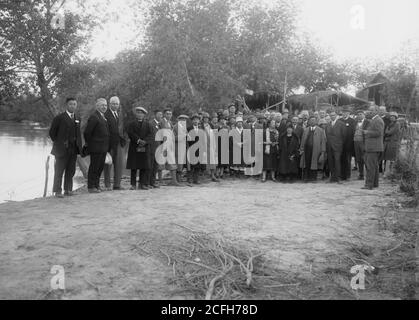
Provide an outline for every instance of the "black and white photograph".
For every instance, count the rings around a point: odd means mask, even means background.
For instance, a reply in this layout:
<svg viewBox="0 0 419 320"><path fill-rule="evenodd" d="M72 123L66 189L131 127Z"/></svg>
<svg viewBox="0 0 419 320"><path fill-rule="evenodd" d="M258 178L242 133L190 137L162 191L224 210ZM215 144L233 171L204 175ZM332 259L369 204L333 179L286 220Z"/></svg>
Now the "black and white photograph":
<svg viewBox="0 0 419 320"><path fill-rule="evenodd" d="M305 300L418 300L419 130L419 1L411 0L0 0L0 300L135 300L145 308L153 308L149 319L227 318L268 319L264 303ZM143 301L157 301L158 305L146 305Z"/></svg>

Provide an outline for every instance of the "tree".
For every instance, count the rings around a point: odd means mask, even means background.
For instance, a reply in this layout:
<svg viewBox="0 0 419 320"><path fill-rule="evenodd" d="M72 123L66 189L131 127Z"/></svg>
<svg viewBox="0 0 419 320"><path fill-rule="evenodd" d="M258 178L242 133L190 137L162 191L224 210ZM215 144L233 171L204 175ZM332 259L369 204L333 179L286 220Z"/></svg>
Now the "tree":
<svg viewBox="0 0 419 320"><path fill-rule="evenodd" d="M66 2L65 0L42 0L38 1L28 0L20 0L18 1L8 1L0 3L0 40L6 49L3 53L8 57L6 71L15 75L20 74L27 77L34 76L36 83L35 90L39 92L42 100L51 117L57 113L52 101L55 84L65 66L73 61L88 35L87 31L92 27L91 21L88 17L84 17L68 12L57 18L56 14Z"/></svg>

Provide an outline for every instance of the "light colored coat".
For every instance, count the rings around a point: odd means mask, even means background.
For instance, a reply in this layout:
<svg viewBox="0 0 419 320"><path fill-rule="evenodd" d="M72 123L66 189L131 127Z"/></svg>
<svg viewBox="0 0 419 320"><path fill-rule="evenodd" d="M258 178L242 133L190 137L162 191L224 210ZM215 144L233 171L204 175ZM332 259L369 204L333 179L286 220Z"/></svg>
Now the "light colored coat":
<svg viewBox="0 0 419 320"><path fill-rule="evenodd" d="M321 127L316 126L314 131L313 140L313 146L311 166L310 170L317 170L322 169L321 163L324 163L324 155L326 151L326 137L325 132ZM304 146L307 140L309 133L310 127L304 128L304 131L300 146L300 151L304 151ZM300 167L304 169L305 167L305 158L303 154L300 161ZM321 154L323 154L323 159L321 159Z"/></svg>
<svg viewBox="0 0 419 320"><path fill-rule="evenodd" d="M384 123L380 116L375 116L369 123L366 130L365 135L365 152L383 152L384 150L383 142L384 130Z"/></svg>

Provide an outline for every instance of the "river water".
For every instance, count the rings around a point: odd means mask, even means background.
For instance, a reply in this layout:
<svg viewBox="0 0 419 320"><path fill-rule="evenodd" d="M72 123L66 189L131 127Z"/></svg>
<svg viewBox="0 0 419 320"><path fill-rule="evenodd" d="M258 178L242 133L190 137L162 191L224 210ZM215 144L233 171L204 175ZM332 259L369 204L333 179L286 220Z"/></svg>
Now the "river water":
<svg viewBox="0 0 419 320"><path fill-rule="evenodd" d="M0 121L0 203L8 201L19 201L42 197L44 192L45 176L45 166L47 158L51 151L52 143L48 136L48 129L42 128L38 125L7 122ZM51 154L49 169L49 178L47 192L48 196L52 194L52 188L54 169L54 158ZM78 170L76 176L82 175ZM75 181L75 189L79 186Z"/></svg>

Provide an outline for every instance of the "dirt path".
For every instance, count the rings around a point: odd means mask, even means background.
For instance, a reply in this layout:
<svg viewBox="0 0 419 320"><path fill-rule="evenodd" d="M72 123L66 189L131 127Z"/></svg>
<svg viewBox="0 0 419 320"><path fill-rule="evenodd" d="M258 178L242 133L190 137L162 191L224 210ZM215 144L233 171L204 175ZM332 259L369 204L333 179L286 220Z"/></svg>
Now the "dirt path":
<svg viewBox="0 0 419 320"><path fill-rule="evenodd" d="M324 273L331 267L329 263L347 255L349 243L360 243L376 250L388 250L398 245L397 234L380 227L380 217L396 187L386 184L374 191L361 190L362 182L352 181L341 185L321 183L313 184L284 184L268 182L263 184L253 179L239 180L227 180L219 184L210 183L195 187L163 187L159 190L106 192L98 195L83 194L61 200L53 198L41 199L0 205L0 299L46 299L50 298L73 299L171 299L194 298L186 293L179 294L178 288L171 283L172 270L167 264L164 257L152 254L144 248L178 241L181 233L185 231L181 226L201 231L214 232L264 252L267 258L280 269L290 271L308 280L313 279L315 274ZM354 294L349 288L350 274L349 270L337 278L341 283L342 298L401 298L397 295L389 295L374 289ZM62 265L65 269L66 291L62 293L50 292L50 270L53 265ZM323 297L312 288L307 298L318 298ZM334 290L334 297L339 299L339 291Z"/></svg>

